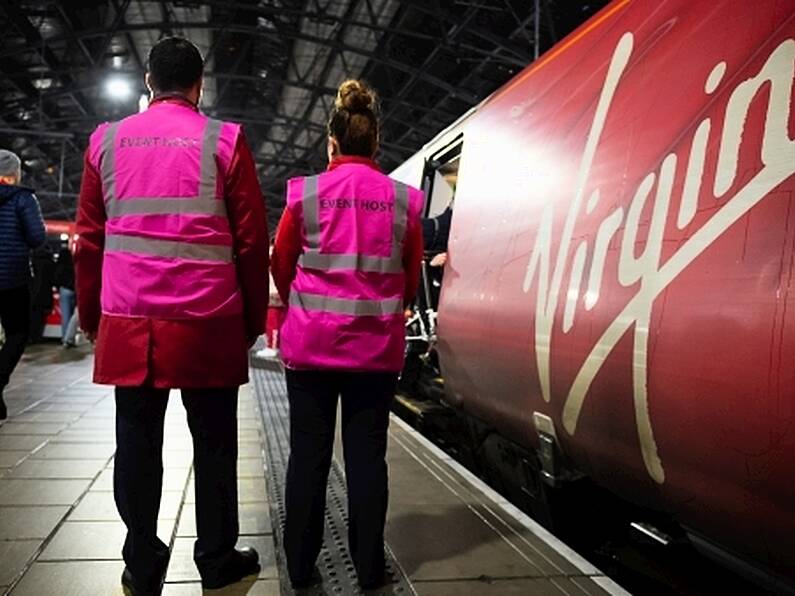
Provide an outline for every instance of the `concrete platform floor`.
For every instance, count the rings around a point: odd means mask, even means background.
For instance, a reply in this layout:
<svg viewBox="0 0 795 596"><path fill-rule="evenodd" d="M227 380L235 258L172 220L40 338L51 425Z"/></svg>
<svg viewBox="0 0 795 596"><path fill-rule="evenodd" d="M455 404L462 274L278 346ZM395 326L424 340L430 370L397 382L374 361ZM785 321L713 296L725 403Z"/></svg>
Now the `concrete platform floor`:
<svg viewBox="0 0 795 596"><path fill-rule="evenodd" d="M90 380L93 358L89 346L68 351L53 345L30 347L5 394L11 417L0 428L0 594L83 596L123 594L119 579L124 566L120 555L125 529L118 516L112 494L115 413L112 388L94 386ZM385 538L403 579L376 592L393 596L576 595L627 594L499 497L411 429L394 418L390 431L389 464L391 498ZM239 482L241 533L239 545L256 546L262 559L262 573L219 591L202 591L191 554L196 533L191 442L181 401L174 395L165 417L164 484L158 534L173 550L164 589L165 596L201 594L278 596L293 594L284 580L280 581L271 512L281 513L281 477L275 464L267 470L263 417L271 441L286 441L285 423L267 417L279 400L287 411L282 373L254 370L257 384L241 388L239 407ZM346 587L329 571L326 583L309 591L312 595L339 596L362 593ZM344 555L344 539L326 534L327 545L335 540ZM332 507L344 510L344 487Z"/></svg>
<svg viewBox="0 0 795 596"><path fill-rule="evenodd" d="M52 344L30 347L5 393L10 419L0 427L0 594L35 596L51 594L79 596L121 594L120 578L124 565L120 555L125 529L118 516L112 494L115 409L112 388L95 386L90 379L93 358L89 347L65 350ZM196 529L192 473L192 449L183 407L176 394L170 401L166 419L164 454L164 485L158 535L173 549L163 595L202 594L198 573L191 558ZM239 478L241 531L240 544L257 547L263 563L259 578L252 578L211 594L278 595L279 586L264 469L260 417L248 386L241 390L239 406Z"/></svg>

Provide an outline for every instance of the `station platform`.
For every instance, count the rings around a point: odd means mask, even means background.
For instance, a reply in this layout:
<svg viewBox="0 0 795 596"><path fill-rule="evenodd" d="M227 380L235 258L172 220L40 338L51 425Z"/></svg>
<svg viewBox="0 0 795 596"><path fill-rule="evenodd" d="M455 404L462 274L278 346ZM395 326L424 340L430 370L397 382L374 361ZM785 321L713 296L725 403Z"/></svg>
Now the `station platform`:
<svg viewBox="0 0 795 596"><path fill-rule="evenodd" d="M123 594L119 581L123 565L120 554L124 531L113 501L114 407L112 389L90 384L92 357L89 347L66 351L51 345L30 348L5 392L10 418L0 429L0 594L29 595L62 595ZM386 535L391 584L366 594L444 596L627 594L623 590L394 416L388 453L390 476L390 503ZM283 557L279 549L283 508L283 481L288 452L287 398L282 373L277 360L254 360L250 385L241 389L239 411L239 475L241 530L240 544L257 547L263 564L259 576L207 594L293 595L285 576ZM195 532L190 439L181 402L171 400L166 421L164 489L158 535L173 548L163 595L203 594L191 555ZM330 476L324 547L318 565L324 583L298 594L336 595L361 594L347 550L344 474L338 449Z"/></svg>
<svg viewBox="0 0 795 596"><path fill-rule="evenodd" d="M0 593L27 596L91 596L124 594L119 580L124 567L120 553L126 531L117 513L112 490L115 406L112 388L91 384L93 357L88 346L70 350L50 345L30 346L5 392L10 417L0 428ZM167 411L164 444L164 486L157 534L172 550L163 595L203 594L192 556L196 532L192 472L192 444L181 400L171 398ZM275 596L280 593L265 480L261 418L250 386L242 387L239 400L239 478L240 546L254 546L260 554L262 568L259 575L212 594Z"/></svg>

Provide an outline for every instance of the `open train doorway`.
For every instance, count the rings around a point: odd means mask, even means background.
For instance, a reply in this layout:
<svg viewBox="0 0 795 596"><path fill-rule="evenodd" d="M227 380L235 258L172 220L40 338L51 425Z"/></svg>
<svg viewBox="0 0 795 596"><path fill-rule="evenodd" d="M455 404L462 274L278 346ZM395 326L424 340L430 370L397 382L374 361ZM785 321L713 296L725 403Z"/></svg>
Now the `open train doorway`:
<svg viewBox="0 0 795 596"><path fill-rule="evenodd" d="M444 382L436 348L437 340L437 316L447 256L447 248L454 209L456 190L464 136L460 133L449 142L426 157L423 165L422 186L426 199L422 220L424 253L417 295L407 314L406 325L406 359L400 382L400 389L408 404L423 404L415 407L435 407L443 402Z"/></svg>

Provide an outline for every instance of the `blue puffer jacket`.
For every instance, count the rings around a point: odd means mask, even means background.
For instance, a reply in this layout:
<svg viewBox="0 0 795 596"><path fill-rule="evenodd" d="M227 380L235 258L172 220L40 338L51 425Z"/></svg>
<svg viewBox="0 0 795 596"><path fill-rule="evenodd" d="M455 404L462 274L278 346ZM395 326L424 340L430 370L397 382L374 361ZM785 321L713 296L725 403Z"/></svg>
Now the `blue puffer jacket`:
<svg viewBox="0 0 795 596"><path fill-rule="evenodd" d="M0 184L0 290L14 288L27 284L30 277L29 251L42 245L46 240L46 231L39 204L32 190L24 187Z"/></svg>

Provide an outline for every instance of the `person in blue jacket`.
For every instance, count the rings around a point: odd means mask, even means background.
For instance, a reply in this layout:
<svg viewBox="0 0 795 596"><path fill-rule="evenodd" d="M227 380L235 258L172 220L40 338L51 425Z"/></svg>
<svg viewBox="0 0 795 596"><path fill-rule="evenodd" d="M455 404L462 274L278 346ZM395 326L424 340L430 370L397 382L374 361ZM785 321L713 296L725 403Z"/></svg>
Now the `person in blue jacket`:
<svg viewBox="0 0 795 596"><path fill-rule="evenodd" d="M3 397L3 391L9 382L10 376L22 356L27 342L30 324L30 295L28 286L30 275L30 251L44 244L46 240L46 231L39 204L32 190L19 185L21 180L21 163L16 154L0 148L0 322L5 332L5 342L0 350L0 420L6 420L7 410Z"/></svg>

